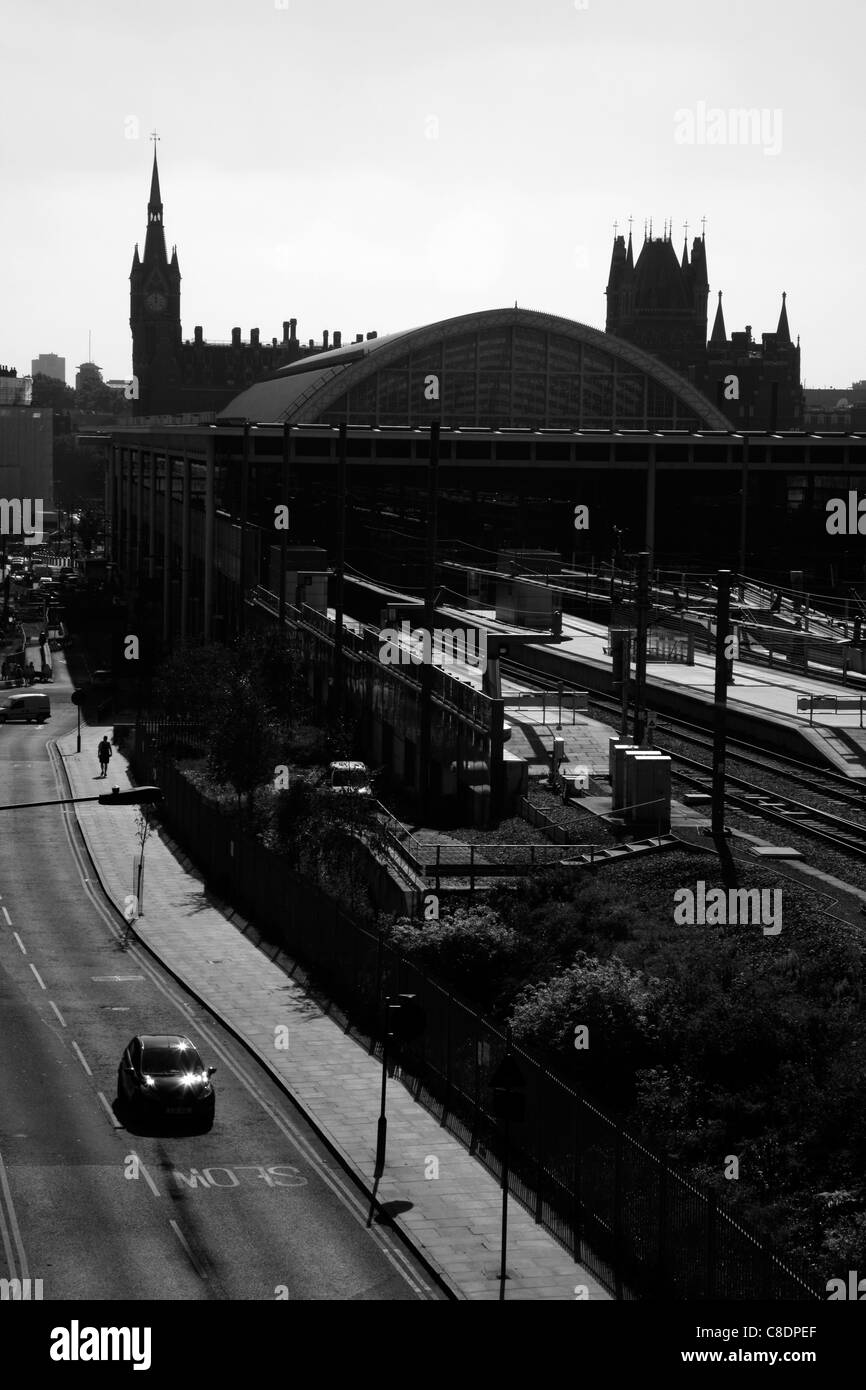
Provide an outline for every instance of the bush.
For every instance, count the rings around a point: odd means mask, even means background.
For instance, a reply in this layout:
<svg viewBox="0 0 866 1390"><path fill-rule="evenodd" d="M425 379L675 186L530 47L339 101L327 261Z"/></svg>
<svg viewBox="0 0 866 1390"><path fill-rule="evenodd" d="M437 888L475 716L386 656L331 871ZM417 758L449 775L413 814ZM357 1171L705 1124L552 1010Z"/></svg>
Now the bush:
<svg viewBox="0 0 866 1390"><path fill-rule="evenodd" d="M532 1049L541 1050L557 1061L573 1081L605 1100L605 1104L621 1104L633 1094L635 1057L651 1056L657 1044L651 1014L657 988L615 957L603 962L580 951L574 965L541 985L528 986L516 1000L511 1020L516 1041ZM588 1046L579 1050L575 1044L575 1029L581 1024L588 1029Z"/></svg>
<svg viewBox="0 0 866 1390"><path fill-rule="evenodd" d="M400 918L387 930L393 945L418 967L445 981L457 991L465 994L484 1011L497 994L503 976L510 967L518 945L516 935L504 925L497 913L488 907L458 909L438 920L428 921Z"/></svg>

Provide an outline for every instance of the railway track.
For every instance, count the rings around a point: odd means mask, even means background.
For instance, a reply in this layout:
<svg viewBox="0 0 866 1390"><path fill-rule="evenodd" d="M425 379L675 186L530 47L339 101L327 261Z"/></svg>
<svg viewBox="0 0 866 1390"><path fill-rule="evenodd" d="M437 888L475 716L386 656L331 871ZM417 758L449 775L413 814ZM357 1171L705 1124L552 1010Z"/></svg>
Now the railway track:
<svg viewBox="0 0 866 1390"><path fill-rule="evenodd" d="M774 822L861 859L866 859L866 826L845 819L830 811L801 802L758 785L726 771L726 803L733 808ZM866 796L858 790L852 790L849 779L796 760L764 752L757 746L735 740L727 740L727 761L742 763L802 786L837 803L851 805L861 811L866 810ZM712 739L688 721L663 716L656 727L656 746L672 758L672 775L698 792L709 794L712 788L712 767L658 742L658 733L666 733L709 751L713 748ZM502 675L538 690L557 692L559 683L515 662L502 661ZM619 719L621 704L610 696L584 686L590 697L589 703Z"/></svg>

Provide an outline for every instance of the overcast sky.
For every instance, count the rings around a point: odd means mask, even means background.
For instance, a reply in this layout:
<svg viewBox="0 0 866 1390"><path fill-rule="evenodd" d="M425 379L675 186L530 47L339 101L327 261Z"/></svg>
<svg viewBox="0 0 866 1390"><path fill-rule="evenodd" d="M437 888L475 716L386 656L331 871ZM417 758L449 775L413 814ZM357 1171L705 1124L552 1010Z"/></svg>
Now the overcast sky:
<svg viewBox="0 0 866 1390"><path fill-rule="evenodd" d="M657 236L670 218L678 252L687 220L690 243L705 216L711 317L721 288L728 334L750 323L756 336L775 329L785 289L792 335L801 334L803 380L807 386L845 386L866 375L864 338L866 83L863 76L865 10L853 0L489 0L110 0L4 2L0 32L0 360L25 373L39 351L66 356L68 381L89 350L108 378L131 374L128 278L135 241L143 248L153 146L147 136L156 127L167 246L179 249L183 337L201 323L206 340L228 340L234 325L281 338L283 319L297 317L299 338L393 331L480 309L519 304L603 327L614 219L624 231L632 214L637 253L648 217ZM735 113L745 107L764 113L752 132L743 131Z"/></svg>

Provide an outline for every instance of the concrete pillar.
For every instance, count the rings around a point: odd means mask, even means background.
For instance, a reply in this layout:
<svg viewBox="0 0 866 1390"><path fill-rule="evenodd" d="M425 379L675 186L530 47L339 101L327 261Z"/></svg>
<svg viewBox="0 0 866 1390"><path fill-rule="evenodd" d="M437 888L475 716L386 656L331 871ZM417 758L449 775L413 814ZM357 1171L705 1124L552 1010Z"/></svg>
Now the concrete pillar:
<svg viewBox="0 0 866 1390"><path fill-rule="evenodd" d="M109 530L110 545L108 558L116 564L118 560L118 531L119 527L118 510L118 486L117 482L120 466L121 447L112 443L106 483L106 514Z"/></svg>
<svg viewBox="0 0 866 1390"><path fill-rule="evenodd" d="M656 492L656 443L650 443L646 487L646 515L645 548L649 553L649 568L652 569L652 556L654 549Z"/></svg>
<svg viewBox="0 0 866 1390"><path fill-rule="evenodd" d="M171 504L173 469L173 463L170 452L165 453L164 470L163 548L163 641L168 644L171 633L171 615L170 611L171 591Z"/></svg>
<svg viewBox="0 0 866 1390"><path fill-rule="evenodd" d="M133 536L132 513L133 471L133 454L139 452L139 446L134 446L128 450L125 498L126 517L125 572L125 581L127 585L130 583L132 571L132 556Z"/></svg>
<svg viewBox="0 0 866 1390"><path fill-rule="evenodd" d="M139 448L137 459L137 482L135 567L137 580L142 576L143 548L144 510L144 482L145 450Z"/></svg>
<svg viewBox="0 0 866 1390"><path fill-rule="evenodd" d="M191 558L190 554L191 538L191 461L186 450L183 455L183 480L181 537L182 549L181 582L181 638L186 639L189 634L189 581Z"/></svg>
<svg viewBox="0 0 866 1390"><path fill-rule="evenodd" d="M157 472L156 454L154 450L150 450L148 517L148 541L147 574L149 580L154 580L156 571L156 539L155 534L156 510Z"/></svg>
<svg viewBox="0 0 866 1390"><path fill-rule="evenodd" d="M203 615L204 639L207 643L212 640L212 627L214 580L215 534L215 439L211 437L206 442L206 470L204 532L204 611Z"/></svg>

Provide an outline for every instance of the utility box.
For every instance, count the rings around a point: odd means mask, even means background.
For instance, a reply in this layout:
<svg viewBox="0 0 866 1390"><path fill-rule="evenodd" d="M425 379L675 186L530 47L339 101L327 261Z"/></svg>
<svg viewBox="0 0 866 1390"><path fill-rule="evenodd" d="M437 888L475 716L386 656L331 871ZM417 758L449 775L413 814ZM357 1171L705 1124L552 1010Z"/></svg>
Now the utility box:
<svg viewBox="0 0 866 1390"><path fill-rule="evenodd" d="M638 746L624 743L611 737L609 744L609 775L612 791L612 801L611 810L616 811L622 809L626 803L626 770L625 757L626 753L639 751Z"/></svg>
<svg viewBox="0 0 866 1390"><path fill-rule="evenodd" d="M629 750L623 754L626 767L625 782L625 818L627 826L654 834L666 834L670 831L671 817L671 759L668 755L648 750Z"/></svg>

